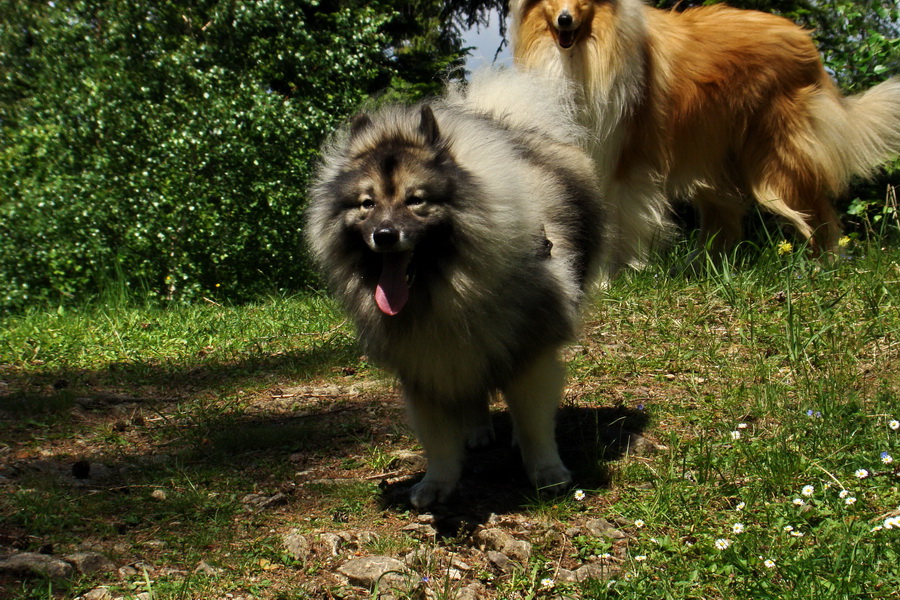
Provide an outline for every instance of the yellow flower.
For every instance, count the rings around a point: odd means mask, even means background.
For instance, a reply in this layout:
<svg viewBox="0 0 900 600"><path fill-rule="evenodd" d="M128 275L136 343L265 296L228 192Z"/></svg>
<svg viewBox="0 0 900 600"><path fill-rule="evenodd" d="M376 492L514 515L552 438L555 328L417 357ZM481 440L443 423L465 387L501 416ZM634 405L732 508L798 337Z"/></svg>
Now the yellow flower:
<svg viewBox="0 0 900 600"><path fill-rule="evenodd" d="M777 249L778 255L783 255L787 254L791 252L793 248L791 243L785 240L778 244Z"/></svg>
<svg viewBox="0 0 900 600"><path fill-rule="evenodd" d="M849 236L844 236L839 239L838 244L841 248L846 247L850 244L851 240Z"/></svg>

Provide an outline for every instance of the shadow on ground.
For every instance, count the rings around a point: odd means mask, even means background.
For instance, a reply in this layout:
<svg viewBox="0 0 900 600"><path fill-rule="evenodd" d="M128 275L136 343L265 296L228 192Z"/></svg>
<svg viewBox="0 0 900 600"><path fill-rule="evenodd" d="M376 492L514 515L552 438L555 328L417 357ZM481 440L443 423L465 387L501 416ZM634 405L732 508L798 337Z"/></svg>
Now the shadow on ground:
<svg viewBox="0 0 900 600"><path fill-rule="evenodd" d="M449 501L431 508L439 535L451 537L465 533L488 521L492 514L500 515L518 512L542 502L552 502L552 498L541 497L529 481L522 465L518 448L512 445L512 424L508 413L504 411L493 415L496 438L490 446L468 451L459 490ZM563 407L558 415L557 438L562 459L573 474L573 487L594 490L601 489L609 485L609 463L626 455L640 438L648 420L646 412L620 407ZM421 474L383 486L383 503L387 509L409 510L408 496L411 486L421 478Z"/></svg>

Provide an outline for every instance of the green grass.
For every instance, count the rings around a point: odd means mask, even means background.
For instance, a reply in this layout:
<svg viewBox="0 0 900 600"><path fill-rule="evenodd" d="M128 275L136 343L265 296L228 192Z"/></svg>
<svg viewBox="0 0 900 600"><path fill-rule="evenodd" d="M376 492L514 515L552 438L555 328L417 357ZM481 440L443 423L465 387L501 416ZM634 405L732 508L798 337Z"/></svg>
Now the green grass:
<svg viewBox="0 0 900 600"><path fill-rule="evenodd" d="M568 353L571 378L563 414L576 415L560 445L580 462L572 465L586 496L535 499L525 487L502 496L506 513L559 531L597 517L612 521L629 536L616 544L582 533L565 541L536 533L531 561L503 574L477 564L467 576L480 580L490 598L552 597L713 599L736 598L900 598L900 529L883 527L900 509L900 431L890 427L900 416L900 253L894 244L851 242L846 258L826 264L807 260L797 248L779 255L774 239L766 249L742 249L722 264L701 264L682 274L687 246L681 246L644 272L624 274L592 302L578 346ZM326 576L339 564L321 554L301 564L284 556L277 535L293 527L310 534L372 528L379 536L350 551L403 556L418 544L428 553L399 596L455 597L462 583L449 577L450 557L467 550L465 535L419 542L400 529L415 517L380 490L377 477L403 469L393 463L391 451L416 447L388 378L357 353L351 329L332 302L313 294L232 307L208 302L193 306L136 305L117 297L77 308L34 310L4 318L0 341L0 465L6 478L0 491L0 539L31 551L50 544L58 554L90 542L121 564L152 563L153 577L81 578L65 583L0 578L0 595L11 599L72 597L104 582L125 598L150 590L155 598L218 598L230 593L266 598L302 598L341 592ZM586 561L607 566L613 579L569 584L558 580L558 566L576 567ZM67 469L80 458L108 465L115 475L101 482L74 483ZM271 495L286 493L287 503L269 511L250 511L242 500L249 494ZM651 454L632 453L626 434L639 433L663 448ZM201 560L224 569L217 577L192 573Z"/></svg>

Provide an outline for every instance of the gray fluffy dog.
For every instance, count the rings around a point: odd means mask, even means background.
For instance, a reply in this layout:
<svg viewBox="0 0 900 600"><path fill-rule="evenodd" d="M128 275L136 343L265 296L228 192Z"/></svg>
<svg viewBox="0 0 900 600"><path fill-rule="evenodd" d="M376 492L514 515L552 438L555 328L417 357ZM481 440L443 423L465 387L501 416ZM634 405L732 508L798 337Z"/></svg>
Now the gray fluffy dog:
<svg viewBox="0 0 900 600"><path fill-rule="evenodd" d="M411 503L420 508L445 499L458 485L465 446L483 444L493 437L488 409L491 395L501 391L509 407L527 473L537 488L557 491L566 487L572 478L559 456L554 434L555 416L565 383L565 368L560 359L560 347L575 336L586 291L598 277L604 245L604 211L592 163L579 144L584 134L572 117L571 95L557 83L508 70L478 72L468 87L451 87L442 99L413 106L392 105L356 117L327 144L312 187L306 235L314 257L327 276L331 288L355 320L363 349L371 359L399 376L412 424L429 458L427 472L411 493Z"/></svg>

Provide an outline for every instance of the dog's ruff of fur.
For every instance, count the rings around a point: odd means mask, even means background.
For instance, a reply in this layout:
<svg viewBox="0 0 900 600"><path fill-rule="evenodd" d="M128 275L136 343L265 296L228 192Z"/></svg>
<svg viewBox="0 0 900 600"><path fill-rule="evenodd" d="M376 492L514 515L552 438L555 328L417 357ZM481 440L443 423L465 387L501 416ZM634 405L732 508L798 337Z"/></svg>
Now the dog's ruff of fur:
<svg viewBox="0 0 900 600"><path fill-rule="evenodd" d="M865 176L900 150L900 76L888 80L861 94L844 98L826 73L808 32L779 16L718 5L692 8L680 13L654 9L637 0L511 0L513 57L518 67L567 79L578 86L582 118L595 135L592 146L610 207L610 220L622 238L610 260L616 265L642 266L655 242L670 235L670 200L680 197L692 199L700 216L700 243L715 251L725 251L742 238L742 218L754 198L760 206L787 219L820 253L833 250L842 229L832 203L854 175Z"/></svg>
<svg viewBox="0 0 900 600"><path fill-rule="evenodd" d="M399 378L410 419L429 459L426 475L411 491L411 501L419 508L444 499L458 486L465 445L481 444L493 437L489 415L489 397L501 391L509 407L526 470L536 487L558 489L569 483L571 475L560 460L555 439L555 414L564 386L565 369L559 358L560 347L575 335L585 291L598 274L604 236L603 207L592 159L576 143L585 133L575 121L572 97L563 82L505 70L477 73L467 88L451 87L442 99L416 106L388 105L361 116L337 132L323 150L323 158L313 182L305 234L314 257L326 275L332 290L354 319L364 352ZM394 267L397 262L415 276L406 289Z"/></svg>

